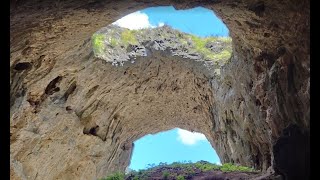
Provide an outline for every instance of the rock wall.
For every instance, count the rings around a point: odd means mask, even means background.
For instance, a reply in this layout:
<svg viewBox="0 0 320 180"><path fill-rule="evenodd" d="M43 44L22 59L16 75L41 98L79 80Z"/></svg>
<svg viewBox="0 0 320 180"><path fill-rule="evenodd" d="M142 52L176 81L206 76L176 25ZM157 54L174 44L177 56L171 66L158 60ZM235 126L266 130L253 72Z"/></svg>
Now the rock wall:
<svg viewBox="0 0 320 180"><path fill-rule="evenodd" d="M204 133L218 153L223 162L233 162L266 170L269 167L289 178L294 174L303 177L308 175L309 169L304 165L309 158L299 158L299 170L295 172L284 162L297 154L284 156L281 148L285 143L289 150L302 145L309 146L308 141L282 140L289 136L284 132L294 124L296 137L308 138L310 125L309 100L310 77L309 16L309 1L202 1L117 1L34 1L13 1L10 18L11 23L10 34L11 96L10 127L11 159L10 170L12 179L94 179L103 177L111 172L125 169L130 160L133 141L147 134L167 130L173 127L179 127ZM99 29L127 14L143 8L160 5L173 5L177 8L190 8L201 5L215 11L228 26L233 42L233 54L230 63L222 68L218 79L208 76L197 62L183 60L178 57L168 56L163 52L155 50L154 55L138 59L134 64L126 64L122 67L115 68L110 64L93 57L90 36ZM303 149L298 153L303 157L308 157L308 149Z"/></svg>

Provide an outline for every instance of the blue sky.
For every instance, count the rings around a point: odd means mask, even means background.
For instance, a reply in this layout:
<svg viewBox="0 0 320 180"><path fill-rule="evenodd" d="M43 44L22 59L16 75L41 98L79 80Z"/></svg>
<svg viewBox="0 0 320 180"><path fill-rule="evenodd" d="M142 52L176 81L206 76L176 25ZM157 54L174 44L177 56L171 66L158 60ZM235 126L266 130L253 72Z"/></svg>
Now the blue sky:
<svg viewBox="0 0 320 180"><path fill-rule="evenodd" d="M149 17L149 21L153 26L158 25L159 22L169 25L174 28L187 33L195 34L202 37L213 35L218 36L228 36L229 31L222 21L222 20L217 17L214 12L208 9L201 7L199 7L187 10L176 10L171 6L166 6L164 7L154 7L141 10L142 13L146 13Z"/></svg>
<svg viewBox="0 0 320 180"><path fill-rule="evenodd" d="M214 163L220 164L220 160L216 152L208 141L203 134L198 133L193 133L180 129L176 128L169 131L158 133L154 135L147 135L140 139L135 142L133 153L131 160L130 168L136 170L145 169L147 165L153 163L157 165L161 162L168 162L166 163L189 161L196 162L200 160L205 160ZM203 137L202 139L201 134Z"/></svg>
<svg viewBox="0 0 320 180"><path fill-rule="evenodd" d="M165 162L170 163L180 161L189 161L196 162L200 160L205 160L214 163L220 164L220 159L204 135L199 133L192 133L188 131L176 128L169 131L158 133L154 135L147 135L136 141L133 152L131 162L129 168L136 170L145 169L148 164L158 164L161 162ZM229 36L229 31L225 25L211 10L200 7L187 10L176 10L171 6L167 6L163 7L155 7L144 9L128 15L118 20L114 24L131 29L154 28L165 24L170 26L183 32L190 33L201 37L212 36Z"/></svg>
<svg viewBox="0 0 320 180"><path fill-rule="evenodd" d="M184 32L193 34L197 35L201 37L212 36L229 36L229 31L225 24L223 23L221 19L216 16L214 12L208 9L201 7L185 10L176 10L171 6L163 6L161 7L153 7L144 9L128 15L119 20L115 24L131 29L148 28L154 27L165 24Z"/></svg>

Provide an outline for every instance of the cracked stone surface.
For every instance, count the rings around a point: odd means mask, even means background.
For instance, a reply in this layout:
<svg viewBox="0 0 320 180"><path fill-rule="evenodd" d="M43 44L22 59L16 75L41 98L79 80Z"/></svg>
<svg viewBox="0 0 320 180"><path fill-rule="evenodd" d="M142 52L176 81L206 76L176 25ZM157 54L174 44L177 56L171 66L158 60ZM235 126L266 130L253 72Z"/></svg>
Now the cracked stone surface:
<svg viewBox="0 0 320 180"><path fill-rule="evenodd" d="M222 162L232 162L261 169L265 172L269 169L289 178L294 176L307 177L310 170L305 165L308 161L309 149L299 148L299 153L291 152L294 147L308 147L310 126L310 38L309 1L277 1L273 0L259 1L247 0L243 1L167 0L159 2L154 0L146 1L137 0L119 1L79 1L75 0L57 1L20 0L12 2L10 13L10 153L10 173L12 179L94 179L101 178L115 171L124 170L129 163L133 145L133 141L147 134L166 130L176 127L204 133L217 152ZM228 26L232 39L233 53L230 62L220 67L218 76L214 75L202 62L174 56L167 51L156 50L146 56L137 56L134 63L125 62L122 66L115 67L110 63L95 57L92 48L91 36L101 28L132 12L148 7L171 4L180 9L192 8L200 5L213 10ZM285 163L289 158L291 164L299 164L296 169ZM216 51L220 46L207 46ZM287 134L295 134L291 138ZM286 153L281 149L287 149Z"/></svg>

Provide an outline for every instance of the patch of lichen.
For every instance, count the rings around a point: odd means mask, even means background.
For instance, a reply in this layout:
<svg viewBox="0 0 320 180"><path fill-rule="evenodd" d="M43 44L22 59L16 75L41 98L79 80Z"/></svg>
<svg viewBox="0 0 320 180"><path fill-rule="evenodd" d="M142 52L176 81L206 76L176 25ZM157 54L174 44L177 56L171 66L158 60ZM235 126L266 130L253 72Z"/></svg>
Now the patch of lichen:
<svg viewBox="0 0 320 180"><path fill-rule="evenodd" d="M228 61L231 56L231 52L228 50L226 49L218 53L212 53L207 55L207 56L210 60L219 61L225 63Z"/></svg>
<svg viewBox="0 0 320 180"><path fill-rule="evenodd" d="M92 37L92 43L94 52L98 54L103 52L105 48L105 44L104 44L106 37L104 34L94 34Z"/></svg>
<svg viewBox="0 0 320 180"><path fill-rule="evenodd" d="M109 45L114 48L114 47L118 46L119 43L117 39L113 37L110 37L109 41Z"/></svg>
<svg viewBox="0 0 320 180"><path fill-rule="evenodd" d="M181 44L185 46L189 45L188 44L188 42L186 38L182 36L178 36Z"/></svg>
<svg viewBox="0 0 320 180"><path fill-rule="evenodd" d="M137 41L136 35L137 31L135 30L124 29L126 30L122 31L121 36L121 41L125 46L126 44L126 46L130 44L135 45L139 44L138 43L138 39Z"/></svg>
<svg viewBox="0 0 320 180"><path fill-rule="evenodd" d="M225 63L230 59L232 50L231 45L232 39L228 37L209 37L203 38L193 35L189 35L191 34L185 36L190 39L191 39L192 43L193 49L201 54L205 59L214 61L218 62L222 62ZM207 44L211 42L212 43L216 42L223 43L224 45L223 49L221 51L217 52L215 52L211 50L207 47ZM181 38L180 41L183 43L181 44L185 44L188 41L185 39Z"/></svg>
<svg viewBox="0 0 320 180"><path fill-rule="evenodd" d="M107 44L113 48L118 48L116 47L122 46L126 48L129 44L136 45L138 44L137 36L139 33L139 31L135 30L123 29L125 30L121 31L118 33L114 32L112 32L108 35L107 40ZM120 38L119 35L119 34L120 34Z"/></svg>

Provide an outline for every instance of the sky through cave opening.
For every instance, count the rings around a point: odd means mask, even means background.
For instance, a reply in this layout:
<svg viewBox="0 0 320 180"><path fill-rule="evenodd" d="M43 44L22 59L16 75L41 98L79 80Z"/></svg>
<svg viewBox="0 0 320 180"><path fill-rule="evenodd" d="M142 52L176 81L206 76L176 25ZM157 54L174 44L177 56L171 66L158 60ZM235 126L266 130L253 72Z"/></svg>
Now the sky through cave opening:
<svg viewBox="0 0 320 180"><path fill-rule="evenodd" d="M137 11L126 16L113 23L114 24L130 29L135 29L152 28L167 25L175 29L177 29L183 32L196 35L200 37L216 36L229 37L229 31L227 27L219 17L217 17L213 11L203 7L198 7L190 9L184 10L177 10L172 6L163 6L159 7L152 7Z"/></svg>
<svg viewBox="0 0 320 180"><path fill-rule="evenodd" d="M207 139L204 134L193 132L178 128L173 129L168 131L162 132L152 135L147 135L141 138L134 142L134 147L129 168L135 170L145 169L151 166L157 165L161 163L186 162L195 162L203 160L208 162L217 164L221 164L220 160L216 152L212 147L210 143Z"/></svg>
<svg viewBox="0 0 320 180"><path fill-rule="evenodd" d="M220 74L220 68L229 61L232 55L232 40L229 36L229 30L220 18L217 17L213 11L202 7L198 7L185 10L177 10L172 6L163 6L159 7L152 7L137 11L121 18L113 23L101 29L92 35L92 40L93 50L95 57L103 59L107 62L112 62L113 67L123 66L126 61L135 62L136 57L148 56L149 52L148 48L151 47L156 50L161 50L163 51L170 50L172 56L179 56L188 59L203 61L205 66L215 66L213 72Z"/></svg>

